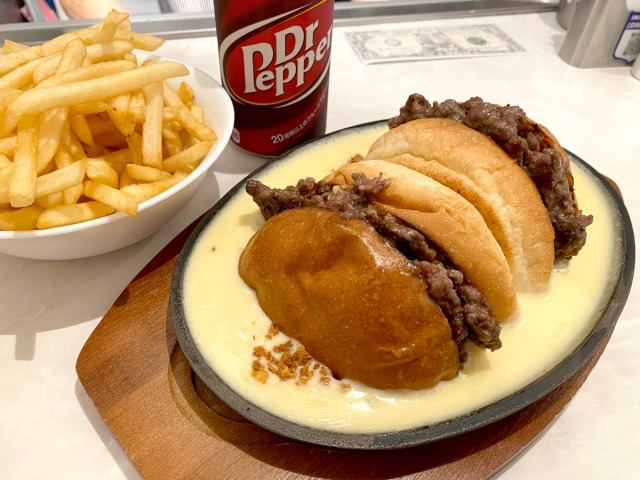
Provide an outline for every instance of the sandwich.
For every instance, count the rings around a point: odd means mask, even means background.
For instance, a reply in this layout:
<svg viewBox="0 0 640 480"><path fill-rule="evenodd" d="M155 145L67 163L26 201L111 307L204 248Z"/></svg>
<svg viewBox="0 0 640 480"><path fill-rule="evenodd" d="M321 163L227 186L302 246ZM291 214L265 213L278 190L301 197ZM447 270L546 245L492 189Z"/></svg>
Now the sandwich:
<svg viewBox="0 0 640 480"><path fill-rule="evenodd" d="M519 107L500 107L475 98L463 103L450 100L432 105L419 95L412 95L398 115L389 121L390 129L375 142L364 157L359 155L318 181L308 177L284 189L273 188L251 179L245 185L266 220L241 253L239 275L255 291L260 306L278 330L299 341L313 358L327 366L335 378L357 381L379 389L425 389L455 377L463 367L471 345L492 351L501 347L500 326L517 311L517 291L545 288L557 260L568 260L578 253L586 241L586 228L593 220L578 209L568 155L546 128L530 120Z"/></svg>
<svg viewBox="0 0 640 480"><path fill-rule="evenodd" d="M411 94L398 115L389 120L390 136L397 127L402 129L396 132L399 138L407 128L417 119L448 119L459 123L484 135L503 150L508 157L521 167L533 183L548 214L554 235L554 260L567 260L578 254L586 242L587 234L586 229L593 221L592 216L583 214L579 208L574 189L574 183L568 156L558 141L547 128L529 118L519 106L501 106L484 101L476 96L464 102L449 99L442 102L429 102L421 94ZM406 148L397 146L393 151L384 147L385 142L391 144L396 141L389 139L373 145L366 158L380 158L389 155L395 156L407 153ZM409 154L425 161L432 160L425 147L415 155ZM380 147L386 151L376 151Z"/></svg>
<svg viewBox="0 0 640 480"><path fill-rule="evenodd" d="M284 189L274 189L252 179L247 183L246 190L260 207L266 222L249 241L240 258L239 273L247 285L255 290L260 306L278 329L301 343L312 357L326 365L335 377L353 380L381 389L424 389L455 376L467 357L467 339L484 349L500 349L500 324L515 312L517 305L515 290L506 258L478 211L464 198L430 178L404 166L382 161L364 161L344 165L322 180L304 179Z"/></svg>

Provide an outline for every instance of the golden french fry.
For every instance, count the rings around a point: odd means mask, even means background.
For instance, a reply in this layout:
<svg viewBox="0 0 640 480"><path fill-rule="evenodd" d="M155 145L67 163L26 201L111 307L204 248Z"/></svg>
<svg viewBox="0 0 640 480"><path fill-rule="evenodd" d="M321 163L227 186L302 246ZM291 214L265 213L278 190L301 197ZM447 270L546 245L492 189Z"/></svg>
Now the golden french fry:
<svg viewBox="0 0 640 480"><path fill-rule="evenodd" d="M63 107L45 111L40 117L39 137L37 155L37 171L41 172L51 160L58 148L67 116L68 109Z"/></svg>
<svg viewBox="0 0 640 480"><path fill-rule="evenodd" d="M26 115L19 120L16 144L11 177L9 185L9 198L11 206L15 208L24 207L31 205L35 198L35 189L37 174L38 125L35 115Z"/></svg>
<svg viewBox="0 0 640 480"><path fill-rule="evenodd" d="M119 41L109 42L111 43L90 45L86 47L87 57L92 63L99 63L108 60L116 59L127 53L131 52L134 47L131 43ZM55 74L61 59L61 55L56 55L45 59L37 65L33 72L33 80L37 85Z"/></svg>
<svg viewBox="0 0 640 480"><path fill-rule="evenodd" d="M154 51L160 47L164 43L164 39L156 36L130 31L124 31L118 30L114 37L115 39L132 43L137 49L148 51Z"/></svg>
<svg viewBox="0 0 640 480"><path fill-rule="evenodd" d="M87 158L87 167L86 174L88 178L102 184L115 188L117 188L119 181L117 172L104 160L92 158Z"/></svg>
<svg viewBox="0 0 640 480"><path fill-rule="evenodd" d="M87 145L94 145L93 136L85 117L81 115L74 115L69 117L69 123L71 130L78 138L81 142Z"/></svg>
<svg viewBox="0 0 640 480"><path fill-rule="evenodd" d="M28 46L5 38L3 47L0 49L0 53L7 55L13 53L29 48Z"/></svg>
<svg viewBox="0 0 640 480"><path fill-rule="evenodd" d="M102 112L106 112L109 107L107 103L100 101L93 101L69 107L69 115L82 115L87 116L95 114Z"/></svg>
<svg viewBox="0 0 640 480"><path fill-rule="evenodd" d="M122 148L124 149L117 150L98 156L94 157L94 159L122 165L124 166L132 161L130 149L126 148Z"/></svg>
<svg viewBox="0 0 640 480"><path fill-rule="evenodd" d="M164 148L168 157L174 156L178 154L185 149L182 141L179 135L176 135L172 138L163 137L163 142Z"/></svg>
<svg viewBox="0 0 640 480"><path fill-rule="evenodd" d="M200 161L209 151L211 147L211 142L205 141L204 142L200 142L191 146L179 153L168 158L162 162L163 169L167 171L173 172L189 165L192 165Z"/></svg>
<svg viewBox="0 0 640 480"><path fill-rule="evenodd" d="M59 205L63 204L63 192L55 192L50 194L42 196L36 196L34 203L34 205L37 205L44 209L50 208Z"/></svg>
<svg viewBox="0 0 640 480"><path fill-rule="evenodd" d="M167 82L164 82L164 101L166 105L179 108L179 121L190 134L202 141L208 140L213 142L216 138L214 131L205 124L197 120L183 103L178 95Z"/></svg>
<svg viewBox="0 0 640 480"><path fill-rule="evenodd" d="M142 127L142 161L143 165L158 168L162 168L162 137L161 137L163 122L162 123L163 105L163 87L162 82L158 81L145 86L143 89L146 108L146 120Z"/></svg>
<svg viewBox="0 0 640 480"><path fill-rule="evenodd" d="M36 229L38 219L43 210L43 208L38 205L33 205L16 210L0 213L0 230L11 231L19 231L32 230Z"/></svg>
<svg viewBox="0 0 640 480"><path fill-rule="evenodd" d="M182 172L177 172L170 178L150 183L135 184L124 187L120 190L132 196L138 204L151 198L167 190L180 181L186 178L187 174Z"/></svg>
<svg viewBox="0 0 640 480"><path fill-rule="evenodd" d="M163 139L174 139L178 137L178 133L174 130L173 130L171 122L163 122L161 131L161 135Z"/></svg>
<svg viewBox="0 0 640 480"><path fill-rule="evenodd" d="M54 156L54 161L56 168L61 169L66 167L74 163L74 159L69 152L64 143L61 143ZM77 203L83 192L83 186L81 182L80 184L68 188L62 192L62 199L64 204L70 204ZM86 167L86 160L85 163L85 169Z"/></svg>
<svg viewBox="0 0 640 480"><path fill-rule="evenodd" d="M138 165L143 165L142 158L142 139L141 135L135 132L128 136L127 137L127 141L128 147L131 163Z"/></svg>
<svg viewBox="0 0 640 480"><path fill-rule="evenodd" d="M87 65L76 69L55 74L40 82L36 86L36 88L42 88L55 85L84 81L126 71L134 70L138 66L131 62L123 60L115 60Z"/></svg>
<svg viewBox="0 0 640 480"><path fill-rule="evenodd" d="M80 160L74 162L67 166L55 170L50 173L37 177L35 191L36 198L63 191L75 185L82 183L87 172L87 160Z"/></svg>
<svg viewBox="0 0 640 480"><path fill-rule="evenodd" d="M112 10L107 16L93 38L93 42L97 44L104 43L112 41L119 25L130 17L128 13L122 13L115 10Z"/></svg>
<svg viewBox="0 0 640 480"><path fill-rule="evenodd" d="M181 100L186 106L190 107L194 99L194 92L192 87L188 83L184 82L180 82L180 84L176 92Z"/></svg>
<svg viewBox="0 0 640 480"><path fill-rule="evenodd" d="M129 109L129 105L131 96L129 93L125 93L112 98L109 102L110 107L107 112L113 122L121 133L126 136L132 134L135 130L135 123L128 117Z"/></svg>
<svg viewBox="0 0 640 480"><path fill-rule="evenodd" d="M133 197L123 190L105 185L91 180L89 180L84 182L84 195L89 198L100 201L115 208L118 211L124 212L131 216L136 216L138 209L138 204Z"/></svg>
<svg viewBox="0 0 640 480"><path fill-rule="evenodd" d="M68 133L65 137L65 143L73 159L77 161L86 158L86 154L80 141L75 134L71 132L70 128L66 128L68 129L63 130L63 134Z"/></svg>
<svg viewBox="0 0 640 480"><path fill-rule="evenodd" d="M172 177L172 174L166 171L159 169L142 165L128 164L126 166L126 170L131 179L140 182L149 183L167 179Z"/></svg>
<svg viewBox="0 0 640 480"><path fill-rule="evenodd" d="M43 57L40 47L36 46L37 47L30 47L19 51L4 55L0 57L0 76L3 76L19 67L39 58Z"/></svg>
<svg viewBox="0 0 640 480"><path fill-rule="evenodd" d="M109 215L116 211L114 208L99 201L92 201L67 205L60 205L44 210L40 215L37 222L37 229L43 229L52 228L62 226L84 222Z"/></svg>
<svg viewBox="0 0 640 480"><path fill-rule="evenodd" d="M130 102L128 108L128 115L131 120L135 123L144 123L146 119L144 94L141 90L137 92L132 93Z"/></svg>
<svg viewBox="0 0 640 480"><path fill-rule="evenodd" d="M37 58L11 71L0 78L0 88L7 88L22 89L28 86L32 81L33 77L33 73L37 66L42 62L42 58Z"/></svg>
<svg viewBox="0 0 640 480"><path fill-rule="evenodd" d="M87 52L84 44L80 38L76 38L68 43L63 51L62 50L60 61L57 66L56 73L61 73L81 67L87 54Z"/></svg>
<svg viewBox="0 0 640 480"><path fill-rule="evenodd" d="M189 70L180 63L169 61L164 61L141 67L135 70L127 71L85 81L27 90L9 105L9 112L16 116L26 115L30 113L38 113L48 109L112 97L125 92L141 88L150 83L169 78L187 75Z"/></svg>

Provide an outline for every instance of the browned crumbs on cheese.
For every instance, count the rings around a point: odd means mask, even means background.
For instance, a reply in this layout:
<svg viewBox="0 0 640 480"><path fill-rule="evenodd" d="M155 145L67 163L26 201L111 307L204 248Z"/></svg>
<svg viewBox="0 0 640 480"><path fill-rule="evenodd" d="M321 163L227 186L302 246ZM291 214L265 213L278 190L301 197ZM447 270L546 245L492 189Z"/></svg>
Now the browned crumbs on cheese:
<svg viewBox="0 0 640 480"><path fill-rule="evenodd" d="M262 346L255 347L253 351L254 360L252 364L252 376L261 383L266 383L271 373L283 381L295 380L296 385L306 385L315 375L319 375L321 384L328 385L331 379L331 373L328 368L314 361L303 346L294 347L291 340L278 344L269 350ZM280 332L273 324L265 336L267 340L271 339ZM351 388L345 383L342 388L346 391Z"/></svg>

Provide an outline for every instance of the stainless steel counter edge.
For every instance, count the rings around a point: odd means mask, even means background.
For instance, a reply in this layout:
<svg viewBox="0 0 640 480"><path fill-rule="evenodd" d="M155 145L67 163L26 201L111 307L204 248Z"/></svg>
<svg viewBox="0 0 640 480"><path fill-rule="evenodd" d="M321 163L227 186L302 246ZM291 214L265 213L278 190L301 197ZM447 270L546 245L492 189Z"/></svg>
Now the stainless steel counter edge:
<svg viewBox="0 0 640 480"><path fill-rule="evenodd" d="M345 3L337 2L335 8L335 24L339 26L371 23L396 22L414 20L419 15L420 19L464 17L540 12L556 10L559 2L548 0L484 0L480 1L460 0L389 0L375 3ZM176 13L132 17L132 28L136 31L160 36L167 39L188 38L215 35L215 23L213 13L181 14ZM9 39L16 42L27 44L37 44L64 33L94 24L95 20L68 20L56 22L30 22L0 25L0 40Z"/></svg>

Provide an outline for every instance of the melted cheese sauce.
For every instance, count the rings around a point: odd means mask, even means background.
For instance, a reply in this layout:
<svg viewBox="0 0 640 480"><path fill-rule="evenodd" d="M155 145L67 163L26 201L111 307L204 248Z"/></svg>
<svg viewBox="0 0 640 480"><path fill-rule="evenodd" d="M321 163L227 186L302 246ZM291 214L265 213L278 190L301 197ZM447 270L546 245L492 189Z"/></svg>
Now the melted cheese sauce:
<svg viewBox="0 0 640 480"><path fill-rule="evenodd" d="M519 390L551 369L575 349L588 333L604 308L613 288L611 279L618 276L611 265L618 265L622 247L617 234L620 220L615 218L612 199L589 172L574 164L575 183L582 210L594 216L594 222L588 229L588 241L581 253L566 265L555 268L548 291L541 293L518 293L519 310L515 318L504 324L501 335L503 347L493 353L470 346L470 357L463 370L454 380L439 383L435 388L419 391L382 391L349 381L351 388L346 393L337 380L322 386L318 380L299 386L271 376L265 385L251 377L252 351L256 345L272 346L287 339L282 333L267 343L265 336L271 323L259 306L254 292L244 284L237 273L239 257L246 243L264 221L250 196L241 191L221 210L200 237L185 270L184 301L187 323L200 352L216 373L233 389L257 406L289 421L323 430L353 433L373 433L403 430L454 418L490 404ZM379 125L342 133L313 148L305 148L289 159L264 170L257 178L273 188L296 184L299 178L309 176L319 179L354 155L365 154L369 147L387 128Z"/></svg>

